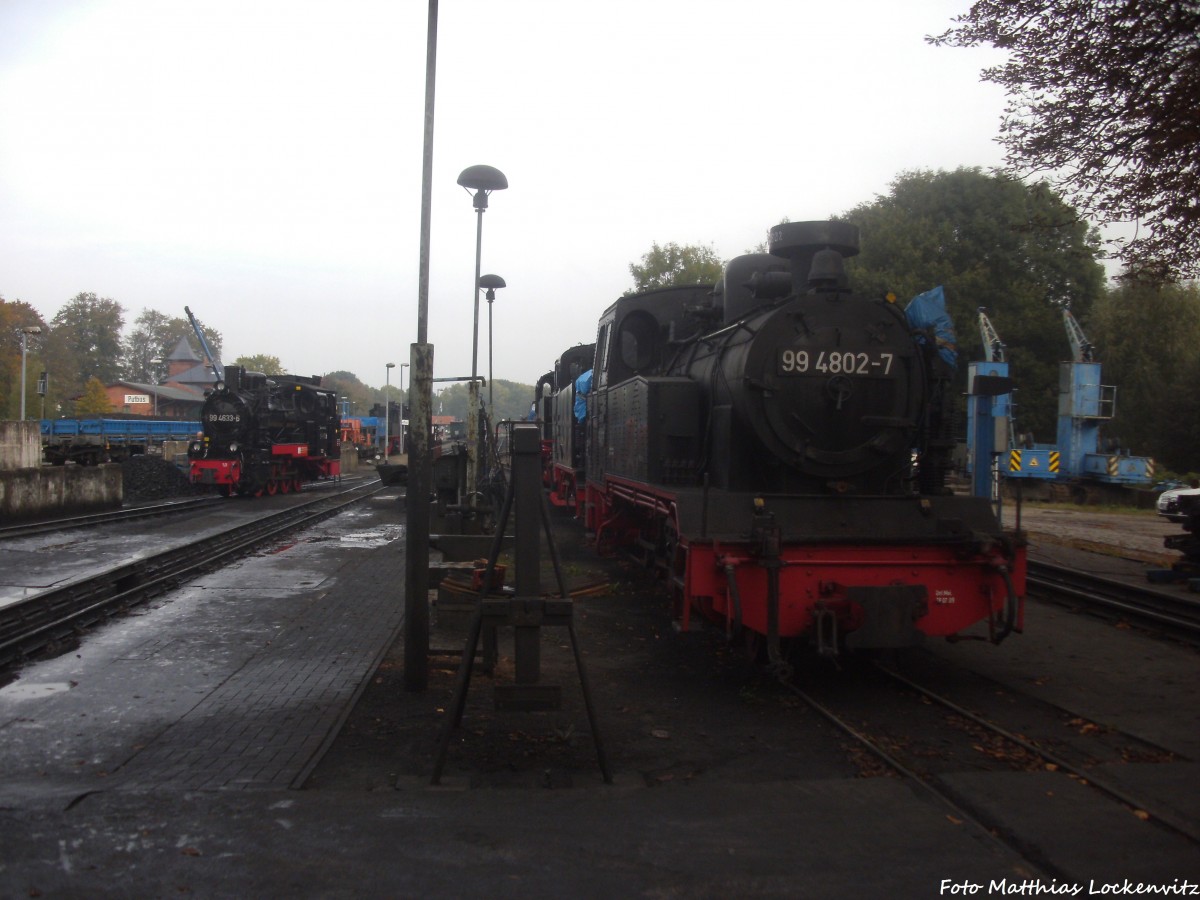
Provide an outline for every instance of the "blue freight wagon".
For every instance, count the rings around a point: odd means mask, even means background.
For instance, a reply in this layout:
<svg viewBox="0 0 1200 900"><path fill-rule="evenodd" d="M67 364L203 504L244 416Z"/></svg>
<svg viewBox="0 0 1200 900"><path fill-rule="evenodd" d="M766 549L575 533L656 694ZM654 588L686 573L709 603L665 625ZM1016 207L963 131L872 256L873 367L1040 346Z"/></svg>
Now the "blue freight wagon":
<svg viewBox="0 0 1200 900"><path fill-rule="evenodd" d="M150 447L160 447L166 441L189 441L203 429L199 421L150 420L144 418L131 417L127 418L45 419L40 422L44 462L59 466L71 461L83 465L96 465L102 462L119 461L133 455L145 454Z"/></svg>

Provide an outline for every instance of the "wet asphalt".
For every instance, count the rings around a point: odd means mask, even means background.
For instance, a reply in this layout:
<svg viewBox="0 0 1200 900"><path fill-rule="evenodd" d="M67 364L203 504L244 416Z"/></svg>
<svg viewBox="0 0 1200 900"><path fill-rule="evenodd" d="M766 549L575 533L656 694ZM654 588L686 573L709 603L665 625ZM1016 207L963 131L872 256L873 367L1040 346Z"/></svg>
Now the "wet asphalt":
<svg viewBox="0 0 1200 900"><path fill-rule="evenodd" d="M0 895L7 897L457 897L466 896L927 897L1004 892L1022 884L1049 890L1053 879L897 779L799 779L778 783L713 784L651 789L633 772L559 791L476 790L411 780L391 791L343 792L299 789L403 623L403 507L396 492L390 493L222 569L93 632L60 656L26 664L0 693ZM977 645L944 645L936 650L986 676L1174 750L1183 762L1125 768L1127 783L1200 824L1200 664L1195 650L1034 606L1025 635L982 655ZM1089 790L1052 789L1034 772L959 776L1015 834L1055 829L1070 882L1083 892L1120 882L1170 885L1175 878L1200 882L1200 854L1185 842L1127 846L1116 808L1100 804ZM96 564L99 543L63 535L1 555L5 583L29 585ZM72 561L52 576L37 575L38 556ZM134 553L148 543L145 534L125 541ZM162 541L173 540L174 525L154 529Z"/></svg>

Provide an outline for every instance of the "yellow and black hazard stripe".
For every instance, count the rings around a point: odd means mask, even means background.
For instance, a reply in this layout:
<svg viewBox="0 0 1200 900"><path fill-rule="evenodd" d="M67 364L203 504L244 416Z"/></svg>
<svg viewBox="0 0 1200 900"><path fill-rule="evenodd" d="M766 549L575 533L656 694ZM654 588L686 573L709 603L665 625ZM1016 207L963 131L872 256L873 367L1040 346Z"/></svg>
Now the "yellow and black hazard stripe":
<svg viewBox="0 0 1200 900"><path fill-rule="evenodd" d="M1019 449L1011 449L1009 457L1009 471L1014 472L1024 471L1023 451ZM1047 466L1050 473L1058 473L1060 466L1060 452L1056 450L1048 451ZM1039 457L1031 454L1028 465L1030 469L1040 468Z"/></svg>

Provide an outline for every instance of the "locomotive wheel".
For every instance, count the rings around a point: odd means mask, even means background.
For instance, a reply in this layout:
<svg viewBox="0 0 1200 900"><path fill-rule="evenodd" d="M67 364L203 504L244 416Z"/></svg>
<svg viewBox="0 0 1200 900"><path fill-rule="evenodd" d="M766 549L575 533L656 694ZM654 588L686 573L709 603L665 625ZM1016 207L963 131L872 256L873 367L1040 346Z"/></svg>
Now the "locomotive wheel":
<svg viewBox="0 0 1200 900"><path fill-rule="evenodd" d="M267 482L265 490L268 496L273 496L277 494L279 485L278 481L271 477Z"/></svg>
<svg viewBox="0 0 1200 900"><path fill-rule="evenodd" d="M297 493L301 492L303 481L304 480L298 475L293 478L292 483L292 487L293 491Z"/></svg>
<svg viewBox="0 0 1200 900"><path fill-rule="evenodd" d="M283 478L278 481L280 494L288 494L291 490L292 482L290 478Z"/></svg>

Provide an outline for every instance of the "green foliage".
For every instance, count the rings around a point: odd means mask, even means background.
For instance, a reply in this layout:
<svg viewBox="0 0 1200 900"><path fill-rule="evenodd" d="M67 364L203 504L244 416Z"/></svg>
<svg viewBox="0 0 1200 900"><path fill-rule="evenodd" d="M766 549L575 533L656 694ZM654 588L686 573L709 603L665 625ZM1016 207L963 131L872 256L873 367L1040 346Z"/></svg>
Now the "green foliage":
<svg viewBox="0 0 1200 900"><path fill-rule="evenodd" d="M21 328L36 326L43 328L43 334L27 336L25 360L26 374L26 412L40 409L40 398L36 392L37 376L44 367L42 350L46 325L43 319L32 306L19 300L6 302L0 295L0 420L20 418L20 389L22 358Z"/></svg>
<svg viewBox="0 0 1200 900"><path fill-rule="evenodd" d="M1089 322L1088 337L1095 343L1104 383L1117 386L1116 416L1104 431L1140 455L1150 455L1173 470L1183 472L1200 468L1200 395L1190 388L1200 376L1200 284L1157 286L1124 280L1100 299Z"/></svg>
<svg viewBox="0 0 1200 900"><path fill-rule="evenodd" d="M643 255L640 263L630 263L629 268L636 286L626 292L626 296L644 291L675 285L698 284L711 284L721 279L724 265L711 246L697 245L680 245L673 242L661 246L655 241L650 251Z"/></svg>
<svg viewBox="0 0 1200 900"><path fill-rule="evenodd" d="M1197 151L1197 97L1200 93L1200 7L1196 0L976 0L945 34L929 40L936 44L969 47L987 44L1007 50L1005 63L983 71L983 79L1005 87L1009 100L999 135L1007 150L1007 165L1012 173L1053 172L1054 186L1084 213L1102 223L1140 222L1144 228L1118 252L1128 268L1151 280L1200 277L1200 205L1196 202L1200 157Z"/></svg>
<svg viewBox="0 0 1200 900"><path fill-rule="evenodd" d="M340 398L344 398L349 401L348 414L352 416L365 416L369 414L372 403L372 390L366 385L354 374L346 371L335 371L322 376L322 387L336 391Z"/></svg>
<svg viewBox="0 0 1200 900"><path fill-rule="evenodd" d="M93 376L87 380L82 394L75 406L76 415L84 415L108 413L113 411L103 384L99 378Z"/></svg>
<svg viewBox="0 0 1200 900"><path fill-rule="evenodd" d="M261 354L257 354L250 356L242 356L233 361L233 365L239 366L253 372L257 372L267 375L283 375L288 374L284 368L279 358L273 355Z"/></svg>
<svg viewBox="0 0 1200 900"><path fill-rule="evenodd" d="M494 422L506 419L525 420L534 397L535 388L531 385L496 379L491 386L493 408L490 415ZM465 421L468 414L468 387L466 383L459 383L445 389L433 396L432 415L446 415ZM486 406L489 398L489 388L483 385L480 389L481 402Z"/></svg>
<svg viewBox="0 0 1200 900"><path fill-rule="evenodd" d="M943 284L959 342L959 373L965 387L966 360L986 358L977 326L977 309L984 306L1007 348L1011 371L1019 390L1015 398L1017 427L1043 441L1053 441L1056 430L1058 362L1069 357L1069 346L1057 303L1068 302L1077 318L1083 319L1103 290L1103 270L1097 261L1098 237L1045 185L1026 186L1013 179L983 174L979 169L959 169L953 172L911 172L894 180L890 194L850 210L842 218L860 226L863 250L846 264L853 285L860 291L882 295L891 289L905 305L914 295Z"/></svg>
<svg viewBox="0 0 1200 900"><path fill-rule="evenodd" d="M124 310L118 302L107 298L99 298L93 293L80 293L70 300L52 319L47 351L52 372L60 376L58 382L67 392L74 393L80 391L90 378L95 377L104 384L122 377L121 329L124 323Z"/></svg>

